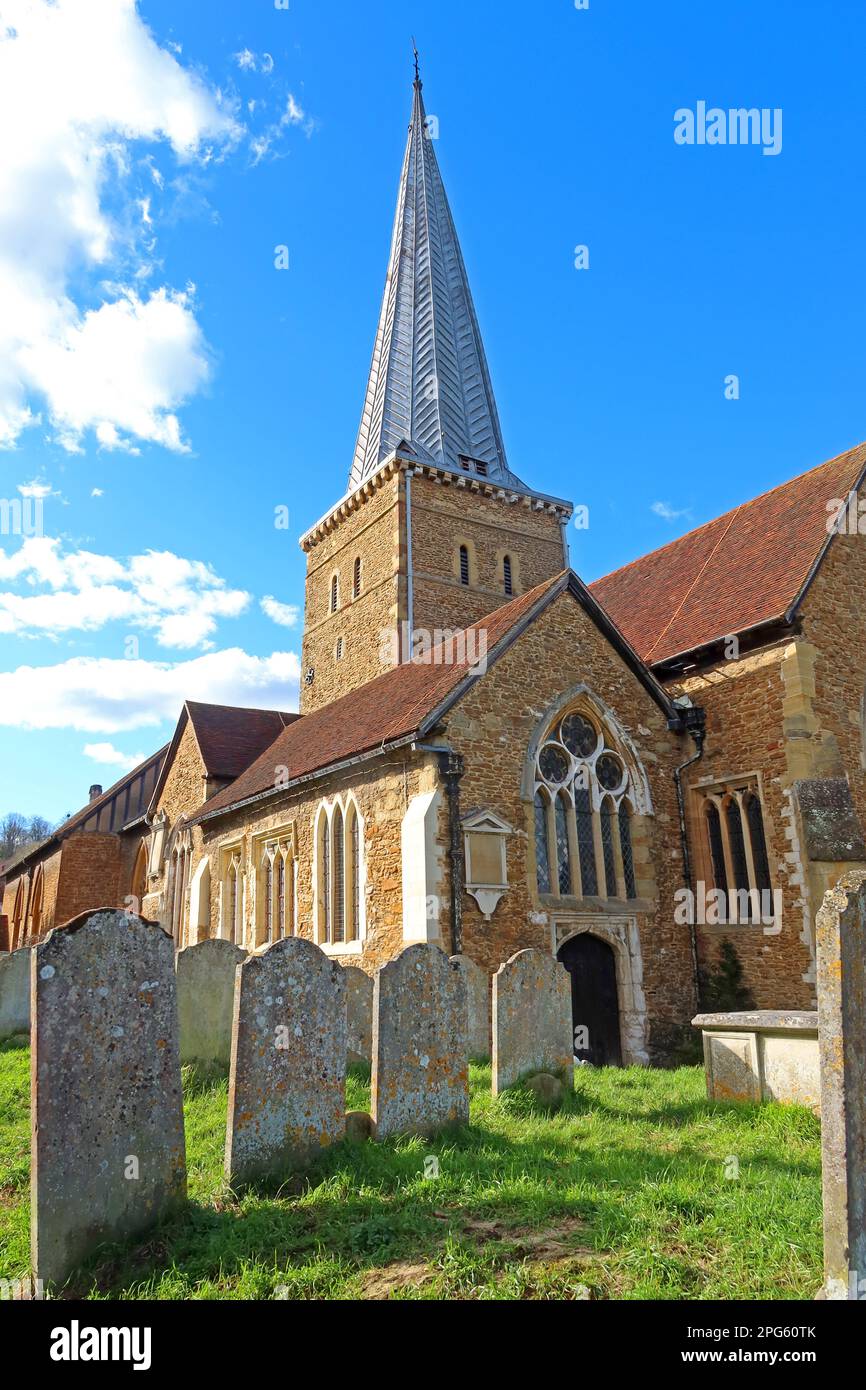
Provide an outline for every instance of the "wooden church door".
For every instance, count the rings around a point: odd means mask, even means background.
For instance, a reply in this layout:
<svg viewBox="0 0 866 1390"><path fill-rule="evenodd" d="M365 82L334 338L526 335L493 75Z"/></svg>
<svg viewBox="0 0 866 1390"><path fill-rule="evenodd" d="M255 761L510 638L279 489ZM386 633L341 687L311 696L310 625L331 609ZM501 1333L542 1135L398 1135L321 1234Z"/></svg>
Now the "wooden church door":
<svg viewBox="0 0 866 1390"><path fill-rule="evenodd" d="M572 1005L572 1019L576 1044L585 1042L585 1046L575 1046L575 1057L595 1065L622 1065L619 1010L615 958L612 947L601 939L585 932L566 940L558 951L558 958L568 971L571 979Z"/></svg>

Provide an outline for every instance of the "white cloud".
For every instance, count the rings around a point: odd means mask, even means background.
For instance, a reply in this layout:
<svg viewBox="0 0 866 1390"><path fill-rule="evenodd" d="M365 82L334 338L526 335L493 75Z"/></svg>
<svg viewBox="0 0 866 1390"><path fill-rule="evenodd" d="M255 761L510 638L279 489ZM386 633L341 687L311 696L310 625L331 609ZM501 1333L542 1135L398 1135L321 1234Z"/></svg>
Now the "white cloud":
<svg viewBox="0 0 866 1390"><path fill-rule="evenodd" d="M185 699L287 710L296 709L300 661L294 652L276 652L260 658L235 647L175 663L105 658L79 657L48 667L22 666L0 676L0 724L21 729L63 728L98 734L115 734L176 720Z"/></svg>
<svg viewBox="0 0 866 1390"><path fill-rule="evenodd" d="M243 70L255 70L257 65L256 60L256 56L249 48L245 48L234 55L235 60L239 68Z"/></svg>
<svg viewBox="0 0 866 1390"><path fill-rule="evenodd" d="M17 490L22 496L37 499L43 499L48 496L55 495L52 491L51 485L41 480L35 479L29 483L17 485Z"/></svg>
<svg viewBox="0 0 866 1390"><path fill-rule="evenodd" d="M260 600L260 607L264 613L280 626L291 627L296 626L299 616L299 608L294 605L289 605L278 601L273 596L267 595Z"/></svg>
<svg viewBox="0 0 866 1390"><path fill-rule="evenodd" d="M657 501L651 504L650 510L656 515L665 520L673 521L690 515L690 509L686 508L682 509L676 509L666 502L661 501Z"/></svg>
<svg viewBox="0 0 866 1390"><path fill-rule="evenodd" d="M176 410L207 378L207 356L189 295L163 286L144 299L118 285L89 307L72 299L71 283L82 284L81 268L104 275L105 267L141 256L135 238L150 231L151 206L140 204L137 230L125 210L133 206L131 141L166 142L180 162L208 163L217 147L230 146L241 134L231 111L203 81L157 44L130 0L4 0L0 38L0 127L15 135L0 142L0 347L0 445L13 446L24 429L40 420L43 408L63 447L76 452L88 430L96 431L104 448L120 448L142 439L176 450L184 447ZM162 178L151 165L152 181L159 187Z"/></svg>
<svg viewBox="0 0 866 1390"><path fill-rule="evenodd" d="M103 489L97 487L93 487L91 491L90 496L93 498L98 498L104 496Z"/></svg>
<svg viewBox="0 0 866 1390"><path fill-rule="evenodd" d="M11 554L0 547L0 580L16 587L0 590L0 633L56 637L63 633L99 630L112 622L123 622L130 628L152 632L160 646L175 648L207 647L220 619L239 617L250 604L250 594L230 587L204 562L186 559L167 551L148 551L124 561L84 550L64 552L57 538L29 537Z"/></svg>
<svg viewBox="0 0 866 1390"><path fill-rule="evenodd" d="M148 755L140 752L132 754L127 754L118 749L110 742L87 743L83 749L83 754L97 763L108 766L115 766L125 771L133 768L145 760Z"/></svg>

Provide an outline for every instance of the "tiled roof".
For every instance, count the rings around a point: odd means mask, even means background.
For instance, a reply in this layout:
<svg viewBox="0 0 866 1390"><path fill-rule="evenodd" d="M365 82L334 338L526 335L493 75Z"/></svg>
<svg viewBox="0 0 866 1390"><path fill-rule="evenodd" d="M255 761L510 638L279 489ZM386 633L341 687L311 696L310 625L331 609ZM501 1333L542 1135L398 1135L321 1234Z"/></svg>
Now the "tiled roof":
<svg viewBox="0 0 866 1390"><path fill-rule="evenodd" d="M430 662L409 662L399 665L287 727L261 756L230 785L205 802L195 821L266 794L273 789L279 772L281 786L349 759L428 732L442 706L472 674L472 665L479 655L478 634L485 630L488 666L505 647L505 641L524 620L531 620L558 594L570 589L600 625L661 703L668 699L626 645L574 573L566 570L502 606L458 636L455 645L468 659L459 662L437 663L435 651Z"/></svg>
<svg viewBox="0 0 866 1390"><path fill-rule="evenodd" d="M271 710L253 709L187 701L185 707L189 715L208 776L221 777L236 777L263 751L267 748L286 726L298 719L298 714Z"/></svg>
<svg viewBox="0 0 866 1390"><path fill-rule="evenodd" d="M438 665L433 661L401 664L285 728L269 749L229 786L210 799L199 813L198 818L258 796L274 787L278 767L287 769L280 781L290 781L351 757L373 750L417 732L425 720L469 673L469 661ZM486 628L488 653L564 576L556 576L501 607L466 632L464 650L469 657L478 650L475 644L479 629Z"/></svg>
<svg viewBox="0 0 866 1390"><path fill-rule="evenodd" d="M711 642L784 617L798 599L827 541L828 502L846 497L866 468L866 443L859 446L747 503L593 583L589 588L643 660L653 665Z"/></svg>

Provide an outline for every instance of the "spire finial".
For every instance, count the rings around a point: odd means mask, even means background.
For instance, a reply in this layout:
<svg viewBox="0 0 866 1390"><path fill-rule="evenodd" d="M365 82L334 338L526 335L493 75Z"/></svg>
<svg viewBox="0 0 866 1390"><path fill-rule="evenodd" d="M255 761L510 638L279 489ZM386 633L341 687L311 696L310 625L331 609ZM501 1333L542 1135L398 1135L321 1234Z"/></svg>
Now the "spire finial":
<svg viewBox="0 0 866 1390"><path fill-rule="evenodd" d="M421 86L419 64L419 54L414 36L412 39L414 58L415 80L415 85L419 87Z"/></svg>

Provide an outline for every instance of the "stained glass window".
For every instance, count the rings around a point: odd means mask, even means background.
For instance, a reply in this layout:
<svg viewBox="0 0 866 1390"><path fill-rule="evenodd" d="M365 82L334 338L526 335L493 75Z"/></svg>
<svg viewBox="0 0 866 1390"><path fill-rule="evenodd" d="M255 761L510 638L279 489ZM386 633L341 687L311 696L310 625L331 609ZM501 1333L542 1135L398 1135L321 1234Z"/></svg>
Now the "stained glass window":
<svg viewBox="0 0 866 1390"><path fill-rule="evenodd" d="M580 788L575 790L575 807L582 892L583 896L595 896L598 891L593 830L593 820L590 791Z"/></svg>
<svg viewBox="0 0 866 1390"><path fill-rule="evenodd" d="M623 768L617 758L606 752L598 759L596 766L596 775L601 786L606 790L613 791L619 788L623 780Z"/></svg>
<svg viewBox="0 0 866 1390"><path fill-rule="evenodd" d="M323 814L321 819L322 879L322 923L323 937L326 942L331 942L331 936L330 894L331 890L330 879L330 840L327 819Z"/></svg>
<svg viewBox="0 0 866 1390"><path fill-rule="evenodd" d="M631 818L628 803L624 798L620 804L618 813L621 851L627 899L632 899L637 897L631 834Z"/></svg>
<svg viewBox="0 0 866 1390"><path fill-rule="evenodd" d="M570 861L566 815L566 803L563 795L558 795L555 802L555 825L559 891L561 895L570 895L572 891L571 882Z"/></svg>
<svg viewBox="0 0 866 1390"><path fill-rule="evenodd" d="M353 894L353 916L351 933L352 939L357 939L360 932L360 870L359 837L359 819L356 811L352 811L351 857L351 867Z"/></svg>
<svg viewBox="0 0 866 1390"><path fill-rule="evenodd" d="M546 815L546 803L542 792L536 791L534 803L535 825L535 843L537 884L539 893L547 893L551 892Z"/></svg>
<svg viewBox="0 0 866 1390"><path fill-rule="evenodd" d="M345 895L343 817L341 809L338 805L334 812L333 825L334 865L333 942L343 942L345 938Z"/></svg>
<svg viewBox="0 0 866 1390"><path fill-rule="evenodd" d="M760 892L771 891L771 882L767 850L760 802L758 796L753 792L748 792L746 799L747 816L756 880L756 886Z"/></svg>
<svg viewBox="0 0 866 1390"><path fill-rule="evenodd" d="M281 939L286 935L286 859L281 853L278 857L277 889L278 901L278 934Z"/></svg>
<svg viewBox="0 0 866 1390"><path fill-rule="evenodd" d="M539 758L539 768L545 780L551 783L560 784L565 780L569 769L569 761L563 749L554 744L548 743L542 749Z"/></svg>
<svg viewBox="0 0 866 1390"><path fill-rule="evenodd" d="M267 854L265 870L265 918L266 938L269 943L273 940L273 889L274 885L273 866L273 859Z"/></svg>
<svg viewBox="0 0 866 1390"><path fill-rule="evenodd" d="M608 897L616 897L618 891L615 852L613 838L613 810L611 801L607 798L601 807L601 832L606 891Z"/></svg>
<svg viewBox="0 0 866 1390"><path fill-rule="evenodd" d="M732 796L727 802L726 813L734 883L737 890L749 890L749 880L740 808L736 798Z"/></svg>
<svg viewBox="0 0 866 1390"><path fill-rule="evenodd" d="M598 735L596 730L590 722L578 713L572 713L563 719L560 730L561 742L577 757L589 757L595 750L598 743Z"/></svg>

